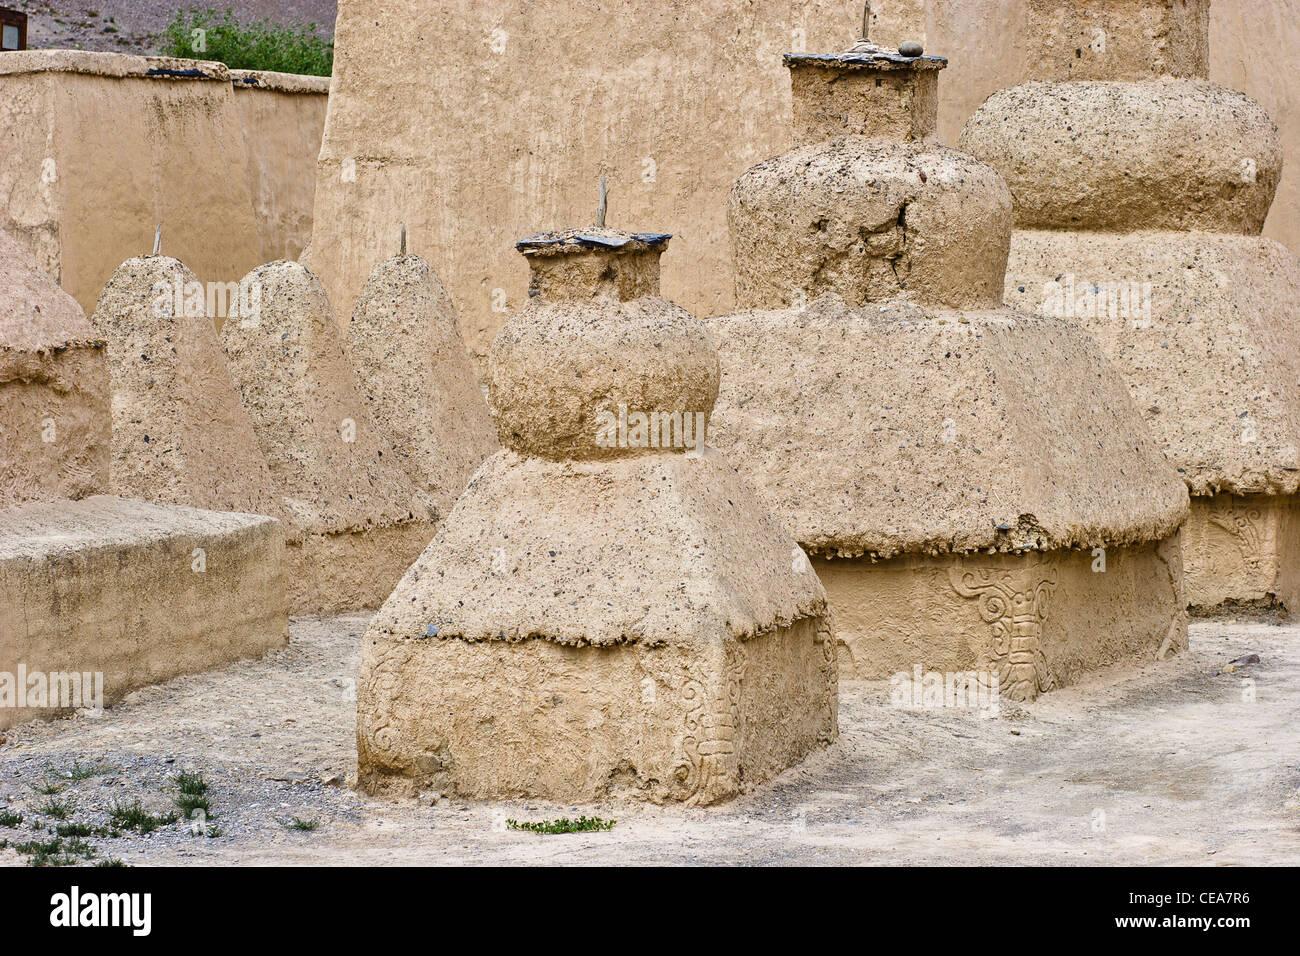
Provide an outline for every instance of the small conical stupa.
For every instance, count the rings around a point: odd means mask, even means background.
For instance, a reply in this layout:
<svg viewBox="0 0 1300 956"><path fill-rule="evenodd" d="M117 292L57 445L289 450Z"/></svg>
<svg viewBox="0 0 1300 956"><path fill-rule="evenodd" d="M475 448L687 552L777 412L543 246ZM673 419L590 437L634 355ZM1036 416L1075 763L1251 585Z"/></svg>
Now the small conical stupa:
<svg viewBox="0 0 1300 956"><path fill-rule="evenodd" d="M378 606L431 537L436 511L390 453L387 439L370 417L327 296L317 277L297 263L281 261L259 267L240 282L259 305L253 313L225 322L220 335L231 373L292 528L287 556L290 607L294 613L330 613Z"/></svg>
<svg viewBox="0 0 1300 956"><path fill-rule="evenodd" d="M1183 531L1188 599L1196 610L1248 606L1300 611L1300 328L1294 320L1300 295L1300 262L1288 249L1260 234L1279 182L1283 159L1278 130L1260 105L1245 95L1208 83L1209 0L1038 0L1030 4L1031 74L1036 81L994 93L965 125L962 146L1002 171L1014 194L1016 223L1006 280L1007 300L1023 308L1065 317L1093 334L1125 377L1137 406L1192 493L1191 517Z"/></svg>
<svg viewBox="0 0 1300 956"><path fill-rule="evenodd" d="M392 454L419 488L443 514L449 511L475 470L498 448L487 405L457 329L454 307L437 276L422 258L407 253L403 226L401 254L378 264L366 283L348 328L348 346L371 417L385 434Z"/></svg>
<svg viewBox="0 0 1300 956"><path fill-rule="evenodd" d="M1125 659L1150 659L1185 645L1186 627L1177 531L1187 512L1187 494L1133 407L1121 379L1092 340L1069 321L1014 312L1001 302L1011 224L1011 195L996 170L934 141L940 58L882 49L867 38L843 54L786 54L794 95L795 150L748 170L734 185L729 207L741 311L711 320L724 364L716 416L716 442L816 560L835 614L842 672L862 679L923 670L977 674L1013 699L1031 699L1093 667Z"/></svg>
<svg viewBox="0 0 1300 956"><path fill-rule="evenodd" d="M166 504L181 504L204 509L268 515L282 519L286 516L247 414L243 409L228 370L208 300L217 283L205 287L181 261L156 254L129 259L120 266L101 293L90 323L107 342L113 397L113 451L110 486L114 494ZM223 312L239 313L239 289L221 285Z"/></svg>
<svg viewBox="0 0 1300 956"><path fill-rule="evenodd" d="M534 236L517 244L532 269L530 302L504 324L490 355L490 400L502 448L477 473L429 545L373 620L364 638L358 701L359 781L367 791L404 793L430 788L470 798L529 797L585 803L616 795L697 804L717 802L778 773L836 735L837 684L833 641L822 588L802 552L720 454L703 442L720 381L717 355L701 322L659 296L659 260L669 236L621 232L601 227Z"/></svg>

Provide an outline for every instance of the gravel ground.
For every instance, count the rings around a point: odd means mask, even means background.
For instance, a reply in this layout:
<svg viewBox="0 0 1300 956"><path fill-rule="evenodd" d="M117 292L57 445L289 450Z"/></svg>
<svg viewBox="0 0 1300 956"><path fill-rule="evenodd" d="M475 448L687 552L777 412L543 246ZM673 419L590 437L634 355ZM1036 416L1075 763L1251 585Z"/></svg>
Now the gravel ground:
<svg viewBox="0 0 1300 956"><path fill-rule="evenodd" d="M52 836L52 809L101 831L87 839L98 855L134 864L720 863L1179 864L1300 864L1300 626L1198 621L1189 652L1168 663L1102 674L991 719L960 711L908 713L890 707L887 681L841 686L841 741L774 781L723 807L693 810L630 804L577 808L539 803L379 802L347 787L355 771L353 682L365 618L295 619L290 647L267 657L142 690L96 719L81 718L15 728L0 747L0 808L24 815L23 823L0 831L11 844ZM109 836L109 806L137 801L157 815L174 809L175 776L181 769L202 773L210 785L213 835L195 836L183 821L165 825L151 834ZM543 837L505 829L504 819L541 820L583 813L619 821L610 832ZM23 865L28 856L0 849L0 864ZM1228 671L1228 662L1253 652L1261 662ZM1245 699L1243 681L1253 681L1255 701ZM317 829L293 830L294 817Z"/></svg>
<svg viewBox="0 0 1300 956"><path fill-rule="evenodd" d="M0 0L0 5L27 12L29 16L28 45L32 48L67 48L114 52L154 53L155 38L174 18L175 10L195 8L233 9L239 19L246 21L267 18L281 23L316 24L321 35L332 36L338 0Z"/></svg>

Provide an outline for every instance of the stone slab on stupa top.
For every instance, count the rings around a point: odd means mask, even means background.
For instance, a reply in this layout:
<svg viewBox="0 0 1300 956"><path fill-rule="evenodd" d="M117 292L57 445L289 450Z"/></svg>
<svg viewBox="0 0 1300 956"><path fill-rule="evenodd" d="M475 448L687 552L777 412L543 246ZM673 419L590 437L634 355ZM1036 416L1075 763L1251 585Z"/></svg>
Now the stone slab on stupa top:
<svg viewBox="0 0 1300 956"><path fill-rule="evenodd" d="M593 296L611 298L620 301L634 301L647 294L657 296L659 287L659 257L672 237L665 233L635 233L600 226L552 231L531 236L516 242L516 249L530 262L529 298L541 297L556 300L574 299L583 301Z"/></svg>
<svg viewBox="0 0 1300 956"><path fill-rule="evenodd" d="M101 293L91 323L107 343L113 394L113 455L111 487L115 494L168 504L286 517L246 411L242 408L227 366L203 283L184 264L173 258L156 255L131 258L118 268ZM239 290L221 284L221 309L234 322L257 308L245 288L242 304Z"/></svg>
<svg viewBox="0 0 1300 956"><path fill-rule="evenodd" d="M634 233L594 226L582 229L571 229L540 233L520 240L516 244L516 250L527 256L613 250L630 251L665 248L672 235L665 233Z"/></svg>
<svg viewBox="0 0 1300 956"><path fill-rule="evenodd" d="M389 450L421 492L430 498L440 515L449 511L475 469L498 447L488 408L458 331L455 310L438 277L421 257L403 254L378 264L364 288L348 326L347 345L371 419L386 437Z"/></svg>
<svg viewBox="0 0 1300 956"><path fill-rule="evenodd" d="M519 245L533 272L530 301L506 321L493 347L489 372L490 398L502 449L477 472L427 548L373 619L365 635L358 698L359 783L366 791L401 794L432 787L468 798L534 797L585 803L614 796L708 805L785 770L837 734L834 641L822 589L803 552L705 436L718 388L718 358L703 324L659 295L659 257L668 237L595 228L537 236Z"/></svg>
<svg viewBox="0 0 1300 956"><path fill-rule="evenodd" d="M937 121L939 72L947 66L946 58L882 48L868 38L870 4L865 5L862 35L850 49L837 53L785 53L782 59L789 72L793 96L792 128L796 144L817 143L839 135L862 135L903 142L933 138Z"/></svg>

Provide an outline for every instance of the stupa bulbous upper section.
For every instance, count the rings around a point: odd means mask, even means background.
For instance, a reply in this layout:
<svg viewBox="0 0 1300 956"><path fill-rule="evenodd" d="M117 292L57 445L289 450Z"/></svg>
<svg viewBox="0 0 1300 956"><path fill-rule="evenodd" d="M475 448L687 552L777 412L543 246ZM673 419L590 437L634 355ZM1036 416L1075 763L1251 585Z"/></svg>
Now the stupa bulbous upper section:
<svg viewBox="0 0 1300 956"><path fill-rule="evenodd" d="M1030 83L992 94L966 124L959 146L998 167L1015 197L1017 228L1119 231L1150 229L1260 234L1278 185L1283 159L1278 130L1262 107L1248 96L1201 81L1166 79L1155 82Z"/></svg>
<svg viewBox="0 0 1300 956"><path fill-rule="evenodd" d="M505 323L490 353L489 377L491 405L501 444L519 453L553 459L591 460L690 450L700 445L717 397L720 373L717 354L703 324L659 295L659 258L670 237L595 228L539 235L517 244L531 265L530 303Z"/></svg>
<svg viewBox="0 0 1300 956"><path fill-rule="evenodd" d="M1250 97L1207 82L1208 0L1065 0L1036 0L1031 6L1033 45L1028 74L1047 82L1032 82L992 94L966 124L959 146L999 169L1015 198L1017 228L1125 231L1141 229L1259 234L1278 186L1283 160L1278 130L1263 108Z"/></svg>
<svg viewBox="0 0 1300 956"><path fill-rule="evenodd" d="M947 62L939 57L904 57L861 41L852 50L834 55L787 54L794 100L795 150L748 169L733 186L728 212L736 259L738 305L742 308L781 308L833 292L853 307L907 293L916 301L942 308L993 308L1000 305L1012 223L1012 195L994 169L934 142L938 75Z"/></svg>

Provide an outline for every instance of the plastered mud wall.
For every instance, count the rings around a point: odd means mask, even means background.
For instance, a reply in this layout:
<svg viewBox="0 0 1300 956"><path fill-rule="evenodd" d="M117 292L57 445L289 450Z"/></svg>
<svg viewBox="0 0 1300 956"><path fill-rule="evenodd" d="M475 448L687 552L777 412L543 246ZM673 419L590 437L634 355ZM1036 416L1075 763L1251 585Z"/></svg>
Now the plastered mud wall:
<svg viewBox="0 0 1300 956"><path fill-rule="evenodd" d="M258 263L297 258L310 241L315 187L315 170L325 121L329 78L260 71L233 70L231 74L234 104L247 152L248 180L259 243Z"/></svg>
<svg viewBox="0 0 1300 956"><path fill-rule="evenodd" d="M124 259L151 251L156 223L164 222L164 249L187 263L204 281L235 281L262 260L299 252L309 237L314 168L326 100L324 80L269 74L231 74L222 64L79 51L30 51L0 55L0 134L6 146L6 161L0 172L0 224L89 314L101 289Z"/></svg>
<svg viewBox="0 0 1300 956"><path fill-rule="evenodd" d="M341 316L347 316L373 266L392 254L399 221L407 223L413 251L428 260L452 294L467 345L481 361L502 319L526 297L527 272L511 244L520 235L594 218L599 175L606 172L611 183L610 224L649 224L677 236L665 257L664 294L698 315L720 314L734 308L732 258L724 214L731 183L750 165L790 149L790 84L779 54L788 50L844 50L857 37L861 0L638 0L611 5L600 0L340 0L335 73L318 174L312 260ZM874 0L872 37L884 45L920 39L928 51L951 58L940 84L939 138L949 144L988 94L1026 78L1027 0ZM1277 79L1300 69L1300 0L1219 0L1212 7L1211 80L1255 96L1279 124L1287 157L1300 157L1300 88ZM1300 251L1300 163L1287 167L1265 233Z"/></svg>

